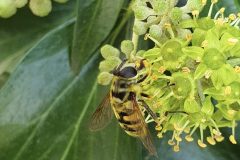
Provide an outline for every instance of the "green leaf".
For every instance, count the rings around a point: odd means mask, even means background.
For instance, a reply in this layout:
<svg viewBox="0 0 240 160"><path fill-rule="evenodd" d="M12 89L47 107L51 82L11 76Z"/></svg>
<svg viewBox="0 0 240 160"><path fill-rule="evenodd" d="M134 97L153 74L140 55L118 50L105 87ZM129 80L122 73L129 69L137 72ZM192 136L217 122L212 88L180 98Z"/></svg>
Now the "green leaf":
<svg viewBox="0 0 240 160"><path fill-rule="evenodd" d="M224 67L220 68L218 72L220 73L222 73L218 75L222 77L221 78L223 82L224 85L228 85L234 81L238 78L236 72L235 73L234 68L229 65L225 65Z"/></svg>
<svg viewBox="0 0 240 160"><path fill-rule="evenodd" d="M207 70L207 66L205 64L201 63L197 66L195 73L194 74L194 79L199 79L203 77Z"/></svg>
<svg viewBox="0 0 240 160"><path fill-rule="evenodd" d="M182 49L183 53L184 53L191 58L197 61L200 61L203 55L204 51L204 49L200 47L194 46L188 46L186 47L185 47Z"/></svg>
<svg viewBox="0 0 240 160"><path fill-rule="evenodd" d="M124 1L122 0L108 1L110 0L93 0L89 1L83 0L78 0L77 7L77 21L74 28L72 47L71 54L71 67L73 71L77 74L81 68L93 54L100 45L105 39L110 32L114 25L117 19L119 13Z"/></svg>
<svg viewBox="0 0 240 160"><path fill-rule="evenodd" d="M221 77L221 72L218 71L220 70L217 70L213 72L211 76L211 80L213 84L213 85L216 89L220 89L222 87L223 83L223 81Z"/></svg>
<svg viewBox="0 0 240 160"><path fill-rule="evenodd" d="M200 107L196 101L197 100L189 98L185 100L184 105L184 111L186 111L188 113L195 113L200 111Z"/></svg>
<svg viewBox="0 0 240 160"><path fill-rule="evenodd" d="M205 39L206 33L207 32L202 29L197 28L193 31L195 32L192 34L192 44L193 46L197 46L201 47L202 43Z"/></svg>
<svg viewBox="0 0 240 160"><path fill-rule="evenodd" d="M21 32L21 28L14 28L19 35L18 42L12 34L12 30L8 30L7 25L5 25L4 35L0 33L1 37L7 36L9 41L5 45L1 44L6 54L2 55L1 64L5 64L11 52L14 56L19 50L14 49L14 45L19 48L25 48L21 52L23 56L15 63L11 63L10 67L15 66L8 81L2 88L0 94L0 159L13 160L75 160L81 158L88 160L102 159L107 160L118 160L127 159L136 160L141 159L141 143L137 143L136 139L126 135L120 128L117 122L113 121L108 127L97 133L91 133L88 129L88 125L90 117L101 101L106 92L103 88L99 88L96 84L98 71L99 57L95 56L91 57L76 77L69 66L68 56L72 38L74 19L64 20L60 18L63 22L56 24L53 28L43 27L40 33L34 41L35 32L30 32L32 25L27 25L29 21L20 22L15 19L10 20L17 27L19 23L25 27L26 32ZM34 17L30 23L34 24L39 22ZM21 42L20 39L26 40L24 38L28 39L28 43ZM73 5L65 7L72 9ZM28 29L30 33L25 35ZM55 19L62 14L56 15ZM21 46L17 45L20 40ZM68 11L61 10L67 14ZM24 19L24 16L20 18Z"/></svg>
<svg viewBox="0 0 240 160"><path fill-rule="evenodd" d="M204 101L203 103L203 107L201 109L202 112L209 116L211 116L212 115L214 111L214 107L212 103L211 98L210 96L207 96Z"/></svg>
<svg viewBox="0 0 240 160"><path fill-rule="evenodd" d="M195 28L199 25L196 23L197 22L192 19L188 19L181 21L179 25L181 28Z"/></svg>
<svg viewBox="0 0 240 160"><path fill-rule="evenodd" d="M0 75L4 74L6 73L10 75L16 69L17 65L23 61L24 57L26 57L35 46L48 35L52 34L55 30L61 28L74 22L75 19L73 9L75 3L72 1L64 5L59 5L57 8L53 6L53 10L51 14L43 19L32 15L27 9L23 9L18 11L16 15L6 20L0 19L0 38L1 36L0 43ZM0 83L4 84L8 78L6 78Z"/></svg>

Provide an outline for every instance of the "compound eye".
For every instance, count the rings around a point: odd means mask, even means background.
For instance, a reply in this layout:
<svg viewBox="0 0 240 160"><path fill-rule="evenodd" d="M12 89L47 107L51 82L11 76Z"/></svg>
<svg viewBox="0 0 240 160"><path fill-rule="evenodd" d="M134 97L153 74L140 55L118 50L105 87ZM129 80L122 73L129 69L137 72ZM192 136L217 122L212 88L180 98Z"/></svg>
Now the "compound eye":
<svg viewBox="0 0 240 160"><path fill-rule="evenodd" d="M119 76L125 78L132 78L136 76L137 74L137 70L133 67L127 67L123 68L119 73Z"/></svg>

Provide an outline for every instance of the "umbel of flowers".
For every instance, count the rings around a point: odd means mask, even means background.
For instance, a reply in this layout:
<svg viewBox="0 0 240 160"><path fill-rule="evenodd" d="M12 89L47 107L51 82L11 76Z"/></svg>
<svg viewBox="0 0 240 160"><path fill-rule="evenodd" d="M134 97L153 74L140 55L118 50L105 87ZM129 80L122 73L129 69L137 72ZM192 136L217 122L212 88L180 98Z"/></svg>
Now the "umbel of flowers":
<svg viewBox="0 0 240 160"><path fill-rule="evenodd" d="M172 132L172 137L168 142L176 152L180 150L180 142L184 139L190 142L194 140L192 136L194 132L200 132L200 137L197 141L200 147L206 147L208 144L213 145L224 140L224 136L221 132L221 127L231 127L232 133L228 138L233 144L237 143L235 132L235 128L240 117L240 31L238 26L240 22L240 15L231 14L227 16L224 15L224 8L221 8L214 16L212 12L213 5L217 3L217 0L212 0L210 6L208 16L199 18L199 13L206 4L207 0L189 0L185 6L176 8L177 0L135 0L132 5L135 16L135 20L133 28L133 40L124 40L121 45L121 52L112 46L107 45L102 48L101 52L105 60L101 62L99 67L101 72L98 77L99 83L105 85L110 83L113 76L110 71L121 63L120 54L124 52L125 57L134 61L134 57L146 59L150 73L146 80L141 85L142 89L151 97L145 100L150 107L158 116L159 122L155 127L158 133L157 136L162 139L167 131ZM137 42L137 38L142 38L149 39L155 43L155 47L147 50L136 50ZM146 122L154 121L147 117ZM210 134L205 134L208 129Z"/></svg>
<svg viewBox="0 0 240 160"><path fill-rule="evenodd" d="M46 16L51 12L52 8L52 0L5 0L0 0L0 17L4 18L8 18L15 14L16 13L18 8L21 8L29 4L29 7L33 13L34 14L41 17ZM69 0L53 0L54 1L58 3L64 3L68 1Z"/></svg>

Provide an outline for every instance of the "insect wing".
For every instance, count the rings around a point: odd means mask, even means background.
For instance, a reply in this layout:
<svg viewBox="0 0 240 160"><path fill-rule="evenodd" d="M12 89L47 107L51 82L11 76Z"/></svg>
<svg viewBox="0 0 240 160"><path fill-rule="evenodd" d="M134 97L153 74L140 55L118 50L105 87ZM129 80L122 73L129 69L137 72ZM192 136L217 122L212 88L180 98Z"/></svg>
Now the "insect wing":
<svg viewBox="0 0 240 160"><path fill-rule="evenodd" d="M107 126L111 120L113 115L113 112L111 108L110 101L110 94L107 94L107 95L103 100L99 106L93 114L91 118L90 124L89 125L89 129L92 131L97 131Z"/></svg>
<svg viewBox="0 0 240 160"><path fill-rule="evenodd" d="M136 100L136 97L134 96L132 96L132 100L133 108L137 114L135 115L139 117L136 117L136 119L140 119L141 127L142 125L142 130L138 131L142 133L137 133L141 136L139 137L143 144L149 152L150 154L156 156L157 158L157 152L155 147L152 141L151 135L148 128L147 123L146 125L145 120L144 116L143 116L138 104Z"/></svg>

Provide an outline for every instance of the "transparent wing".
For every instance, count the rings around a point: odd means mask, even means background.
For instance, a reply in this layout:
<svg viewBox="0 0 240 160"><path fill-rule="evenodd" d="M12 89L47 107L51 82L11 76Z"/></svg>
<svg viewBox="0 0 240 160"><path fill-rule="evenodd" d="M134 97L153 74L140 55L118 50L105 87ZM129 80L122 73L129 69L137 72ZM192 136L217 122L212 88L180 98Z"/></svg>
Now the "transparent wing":
<svg viewBox="0 0 240 160"><path fill-rule="evenodd" d="M90 121L89 128L92 131L97 131L107 126L111 120L113 115L113 112L111 108L110 101L110 94L107 94L105 98L103 100L99 106L93 114Z"/></svg>
<svg viewBox="0 0 240 160"><path fill-rule="evenodd" d="M140 119L141 124L142 128L142 130L138 131L142 133L137 133L141 136L139 137L145 147L149 152L150 154L155 156L158 157L157 154L157 152L152 140L151 135L148 128L147 123L146 125L145 120L144 116L143 116L138 104L136 100L136 98L137 97L133 96L132 97L133 108L137 114L134 115L139 116L135 118L138 119Z"/></svg>

